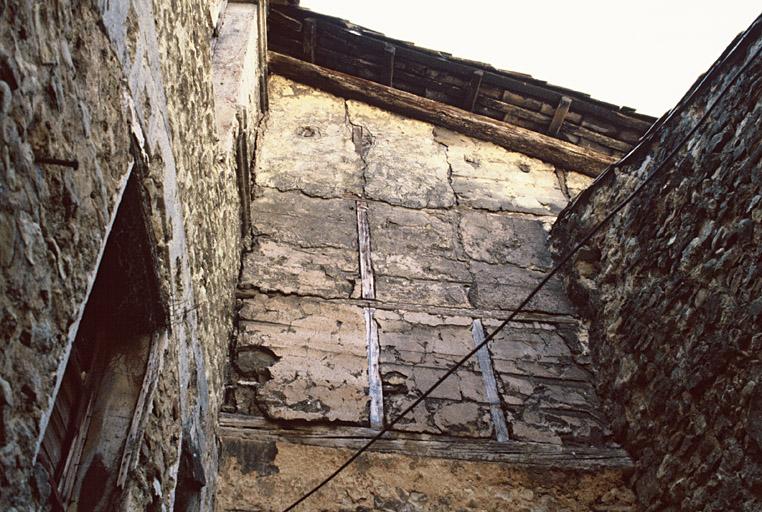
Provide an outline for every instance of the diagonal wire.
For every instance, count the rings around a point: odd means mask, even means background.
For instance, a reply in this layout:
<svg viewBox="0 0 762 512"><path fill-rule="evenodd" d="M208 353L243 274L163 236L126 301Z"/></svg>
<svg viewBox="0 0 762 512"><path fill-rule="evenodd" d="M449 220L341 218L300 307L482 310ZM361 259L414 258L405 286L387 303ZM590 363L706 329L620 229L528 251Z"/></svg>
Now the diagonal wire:
<svg viewBox="0 0 762 512"><path fill-rule="evenodd" d="M659 164L626 198L619 203L600 221L589 231L587 235L568 252L527 296L511 314L508 318L500 323L485 339L451 367L429 388L419 397L327 477L314 487L286 508L284 512L292 510L332 480L351 464L425 399L440 385L508 325L527 305L544 286L594 235L641 192L678 152L695 133L741 74L756 60L762 50L760 47L746 62L726 84L710 106L684 138L677 144ZM604 172L609 172L616 164L607 168Z"/></svg>

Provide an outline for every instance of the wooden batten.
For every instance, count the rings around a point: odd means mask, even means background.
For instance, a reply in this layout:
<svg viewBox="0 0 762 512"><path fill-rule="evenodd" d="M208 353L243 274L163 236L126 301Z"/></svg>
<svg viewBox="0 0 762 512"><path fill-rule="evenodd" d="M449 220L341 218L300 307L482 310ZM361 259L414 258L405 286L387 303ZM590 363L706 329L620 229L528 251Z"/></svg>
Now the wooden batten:
<svg viewBox="0 0 762 512"><path fill-rule="evenodd" d="M498 442L493 440L391 431L373 444L369 451L385 453L401 453L420 457L506 463L521 467L544 469L574 469L587 470L605 468L632 469L632 461L623 449L611 447L570 446L518 441ZM378 433L377 429L364 427L308 425L285 428L278 424L259 417L222 413L220 417L220 436L223 443L231 439L257 441L268 440L293 444L331 448L358 449Z"/></svg>
<svg viewBox="0 0 762 512"><path fill-rule="evenodd" d="M269 52L269 63L271 72L349 99L355 99L409 117L418 119L499 145L509 150L523 153L560 167L595 177L607 166L615 161L614 157L569 143L531 130L504 123L455 107L370 81L325 68L274 52Z"/></svg>
<svg viewBox="0 0 762 512"><path fill-rule="evenodd" d="M315 63L315 56L317 44L317 23L315 19L311 18L305 19L302 28L303 42L303 53L305 60L311 63Z"/></svg>
<svg viewBox="0 0 762 512"><path fill-rule="evenodd" d="M572 99L564 95L560 100L550 124L548 128L548 133L553 136L557 136L572 104Z"/></svg>
<svg viewBox="0 0 762 512"><path fill-rule="evenodd" d="M481 70L475 70L472 75L469 85L467 89L464 104L464 108L470 112L473 112L482 82L485 73Z"/></svg>
<svg viewBox="0 0 762 512"><path fill-rule="evenodd" d="M396 54L396 50L395 46L388 44L384 45L384 52L386 56L386 66L385 71L384 84L390 87L393 87L394 77L394 71Z"/></svg>

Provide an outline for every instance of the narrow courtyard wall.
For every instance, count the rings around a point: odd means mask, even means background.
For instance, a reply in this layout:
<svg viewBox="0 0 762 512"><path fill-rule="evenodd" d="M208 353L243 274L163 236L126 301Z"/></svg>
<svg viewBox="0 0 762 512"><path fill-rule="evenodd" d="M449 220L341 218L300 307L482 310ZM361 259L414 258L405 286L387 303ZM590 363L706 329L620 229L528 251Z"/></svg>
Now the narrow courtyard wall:
<svg viewBox="0 0 762 512"><path fill-rule="evenodd" d="M546 237L555 217L590 179L500 147L358 102L343 99L275 75L270 77L270 112L263 122L257 148L252 207L253 249L244 254L239 288L238 335L232 351L231 394L222 419L223 452L217 510L280 510L337 466L372 431L390 422L515 307L552 265ZM395 439L368 456L306 506L304 510L477 510L534 506L554 510L628 510L631 497L624 484L629 459L611 440L592 383L585 330L574 315L558 280L552 282L489 348L464 366L396 427Z"/></svg>
<svg viewBox="0 0 762 512"><path fill-rule="evenodd" d="M762 509L762 369L760 365L762 294L762 78L762 24L759 19L707 74L708 78L689 92L673 113L625 163L590 188L562 213L551 234L556 251L560 256L648 176L704 116L703 122L650 184L575 257L566 274L566 284L577 309L591 322L590 346L597 372L598 387L615 435L637 462L632 482L642 510L725 510L754 511Z"/></svg>
<svg viewBox="0 0 762 512"><path fill-rule="evenodd" d="M106 463L125 483L87 499L95 509L170 509L180 473L196 507L209 508L213 496L217 464L216 418L220 403L241 247L240 204L234 149L229 138L218 133L212 75L212 45L221 2L196 1L166 2L143 0L127 2L19 2L4 3L0 11L0 119L3 141L0 162L0 321L3 345L0 355L0 507L4 510L44 509L55 494L49 476L39 465L43 436L49 424L59 422L54 407L116 215L129 182L136 184L138 210L147 223L146 243L154 264L147 274L158 286L162 310L154 338L133 367L131 381L108 380L114 389L136 389L127 402L129 432L122 427L113 435L128 440L107 451L118 454ZM239 103L255 126L258 112L242 99ZM200 461L189 473L180 460ZM110 292L130 294L130 288ZM100 481L110 483L114 472Z"/></svg>

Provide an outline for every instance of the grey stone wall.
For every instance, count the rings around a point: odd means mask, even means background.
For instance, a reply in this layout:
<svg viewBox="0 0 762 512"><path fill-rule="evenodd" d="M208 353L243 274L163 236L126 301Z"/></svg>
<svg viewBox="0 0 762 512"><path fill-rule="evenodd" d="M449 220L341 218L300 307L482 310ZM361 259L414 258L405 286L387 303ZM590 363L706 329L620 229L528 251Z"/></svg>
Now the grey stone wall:
<svg viewBox="0 0 762 512"><path fill-rule="evenodd" d="M0 333L3 345L0 355L0 446L0 509L30 510L33 499L32 461L40 433L42 419L49 409L57 375L68 355L69 341L76 329L74 324L91 285L100 251L129 170L130 121L120 67L105 34L97 28L100 14L91 5L73 6L68 2L5 2L0 10L0 118L2 133L0 164ZM45 157L76 161L77 167L40 163ZM108 102L97 102L93 98L109 98Z"/></svg>
<svg viewBox="0 0 762 512"><path fill-rule="evenodd" d="M597 383L616 437L635 459L637 465L631 481L642 510L723 510L756 511L762 509L762 368L760 364L762 295L762 72L760 21L756 22L741 45L713 70L710 80L682 102L679 111L667 122L622 166L582 194L559 218L551 234L556 252L561 255L627 194L680 142L714 101L720 101L705 122L654 181L574 258L567 270L566 283L575 306L591 322L590 346L597 371ZM746 61L752 63L723 97L719 93Z"/></svg>
<svg viewBox="0 0 762 512"><path fill-rule="evenodd" d="M123 509L142 510L151 504L169 509L173 503L183 437L190 438L201 454L207 482L200 500L208 508L214 494L217 465L216 418L234 310L234 292L240 260L240 208L232 145L219 145L212 79L212 41L216 2L203 1L35 2L18 0L0 6L0 122L2 137L0 171L0 330L4 344L0 356L0 509L27 510L41 508L49 490L33 471L33 463L69 353L127 177L140 166L140 184L150 225L150 241L158 259L157 275L170 312L168 336L136 466L117 501ZM48 163L50 158L77 161L77 166Z"/></svg>

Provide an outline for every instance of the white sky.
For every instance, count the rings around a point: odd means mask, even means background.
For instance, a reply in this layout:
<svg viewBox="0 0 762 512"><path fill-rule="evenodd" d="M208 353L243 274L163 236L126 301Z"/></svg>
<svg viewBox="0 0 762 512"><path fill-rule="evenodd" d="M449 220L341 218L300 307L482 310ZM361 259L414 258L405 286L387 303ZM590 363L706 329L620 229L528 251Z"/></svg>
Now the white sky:
<svg viewBox="0 0 762 512"><path fill-rule="evenodd" d="M757 0L471 0L467 2L449 0L301 0L301 5L314 11L340 17L395 38L413 42L419 46L448 52L457 56L489 63L499 68L525 73L550 83L590 94L594 98L632 107L643 113L658 116L675 105L700 74L706 71L736 35L748 27L760 13L762 2Z"/></svg>

